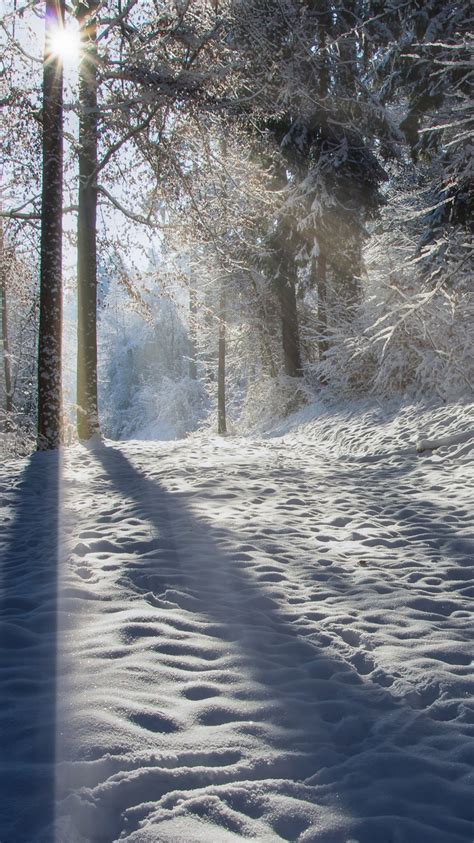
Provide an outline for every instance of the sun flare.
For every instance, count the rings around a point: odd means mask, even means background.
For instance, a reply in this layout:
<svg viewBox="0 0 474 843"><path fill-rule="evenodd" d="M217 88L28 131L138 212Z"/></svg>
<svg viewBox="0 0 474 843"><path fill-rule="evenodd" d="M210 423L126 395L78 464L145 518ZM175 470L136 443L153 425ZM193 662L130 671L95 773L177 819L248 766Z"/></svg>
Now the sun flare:
<svg viewBox="0 0 474 843"><path fill-rule="evenodd" d="M80 48L80 37L78 29L68 28L57 28L51 36L51 50L54 55L60 58L64 64L71 64L77 62L79 58Z"/></svg>

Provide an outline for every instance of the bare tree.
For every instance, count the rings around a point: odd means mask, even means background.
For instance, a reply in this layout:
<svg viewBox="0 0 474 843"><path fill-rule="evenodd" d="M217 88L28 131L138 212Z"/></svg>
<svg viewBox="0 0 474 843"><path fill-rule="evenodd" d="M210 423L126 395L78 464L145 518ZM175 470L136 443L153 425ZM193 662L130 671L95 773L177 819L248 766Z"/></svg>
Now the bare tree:
<svg viewBox="0 0 474 843"><path fill-rule="evenodd" d="M77 253L78 267L77 284L78 306L77 410L77 427L79 438L87 440L100 431L97 390L97 253L96 228L97 208L97 139L98 135L97 72L98 59L97 50L97 30L96 15L99 3L95 0L78 4L77 15L80 24L81 52L79 68L79 186L77 233Z"/></svg>
<svg viewBox="0 0 474 843"><path fill-rule="evenodd" d="M61 394L62 316L62 206L63 184L63 72L60 57L55 54L53 47L55 33L64 26L65 0L46 0L45 39L43 70L42 147L43 160L42 165L41 244L40 273L40 315L38 361L38 411L37 446L40 451L58 447L61 441L62 398Z"/></svg>
<svg viewBox="0 0 474 843"><path fill-rule="evenodd" d="M219 300L219 322L218 345L218 387L217 394L218 416L218 433L224 436L227 432L226 419L226 392L225 390L226 384L226 298L225 281L222 279Z"/></svg>
<svg viewBox="0 0 474 843"><path fill-rule="evenodd" d="M5 397L5 411L6 415L5 426L8 426L9 416L13 409L13 396L11 364L9 342L7 299L6 291L7 283L8 260L5 248L3 225L3 221L0 217L0 299L1 321L0 327L1 333L4 375Z"/></svg>

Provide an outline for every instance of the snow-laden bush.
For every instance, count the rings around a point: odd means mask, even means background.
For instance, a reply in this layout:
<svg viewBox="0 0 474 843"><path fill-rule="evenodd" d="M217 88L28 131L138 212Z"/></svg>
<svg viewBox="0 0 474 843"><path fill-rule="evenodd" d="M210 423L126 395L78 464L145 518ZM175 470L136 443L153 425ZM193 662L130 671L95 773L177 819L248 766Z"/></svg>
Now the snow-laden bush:
<svg viewBox="0 0 474 843"><path fill-rule="evenodd" d="M474 300L466 290L449 290L441 288L426 292L413 292L410 296L396 288L394 300L387 302L387 312L367 333L369 343L374 347L377 358L377 371L373 383L373 389L383 394L390 392L403 390L417 397L436 394L443 400L452 400L474 392L474 352L472 340L472 326L474 322Z"/></svg>
<svg viewBox="0 0 474 843"><path fill-rule="evenodd" d="M319 379L331 385L340 393L353 395L371 392L382 397L402 395L417 399L436 397L446 401L473 395L474 389L474 353L471 328L474 323L474 299L470 269L472 248L464 222L433 220L432 196L431 177L428 173L426 190L409 184L404 190L391 187L390 203L383 213L381 222L372 233L364 254L366 271L362 288L362 299L352 320L345 319L342 307L333 306L330 313L329 348L321 361L309 365L310 371Z"/></svg>
<svg viewBox="0 0 474 843"><path fill-rule="evenodd" d="M24 456L29 454L35 450L36 442L35 420L34 416L15 412L7 414L4 410L0 410L0 456Z"/></svg>
<svg viewBox="0 0 474 843"><path fill-rule="evenodd" d="M38 291L34 265L25 260L17 243L5 237L0 294L0 454L25 455L36 448L36 399Z"/></svg>
<svg viewBox="0 0 474 843"><path fill-rule="evenodd" d="M268 430L279 420L298 410L308 399L309 395L308 387L303 379L289 377L284 374L273 378L264 377L249 384L243 401L241 413L235 428L241 433Z"/></svg>
<svg viewBox="0 0 474 843"><path fill-rule="evenodd" d="M383 397L404 394L413 398L436 396L444 400L453 400L474 393L474 352L472 340L472 326L474 322L474 298L466 291L448 291L440 289L428 292L406 291L395 287L383 288L362 307L360 313L351 326L347 325L332 332L330 348L323 362L309 368L341 394L353 395L371 392Z"/></svg>
<svg viewBox="0 0 474 843"><path fill-rule="evenodd" d="M205 401L202 384L198 381L186 376L178 380L173 380L165 376L159 384L146 384L140 391L138 397L138 407L141 412L141 418L147 420L145 424L135 423L133 434L134 438L143 439L168 439L181 438L197 427L203 416Z"/></svg>

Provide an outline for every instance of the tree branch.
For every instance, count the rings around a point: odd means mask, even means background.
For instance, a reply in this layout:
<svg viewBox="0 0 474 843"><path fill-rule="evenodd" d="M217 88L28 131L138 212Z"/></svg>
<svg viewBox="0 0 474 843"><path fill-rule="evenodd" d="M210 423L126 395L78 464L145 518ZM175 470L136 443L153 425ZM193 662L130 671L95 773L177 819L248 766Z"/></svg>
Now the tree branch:
<svg viewBox="0 0 474 843"><path fill-rule="evenodd" d="M149 227L153 225L151 218L151 212L145 217L139 214L135 214L124 207L106 188L101 185L97 185L97 191L107 198L111 204L125 216L135 222Z"/></svg>

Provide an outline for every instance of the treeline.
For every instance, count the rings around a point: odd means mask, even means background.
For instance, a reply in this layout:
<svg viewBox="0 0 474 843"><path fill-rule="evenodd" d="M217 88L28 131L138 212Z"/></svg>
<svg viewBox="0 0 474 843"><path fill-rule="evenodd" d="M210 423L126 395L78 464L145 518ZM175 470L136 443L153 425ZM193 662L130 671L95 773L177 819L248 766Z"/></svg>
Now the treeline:
<svg viewBox="0 0 474 843"><path fill-rule="evenodd" d="M118 213L128 221L129 233L140 227L160 236L162 253L159 289L185 289L188 303L186 352L190 380L202 380L216 401L218 431L226 432L226 398L241 409L269 394L282 412L291 409L309 386L328 385L341 392L436 394L444 400L472 391L473 354L470 339L473 311L470 283L472 219L472 45L469 4L414 0L386 2L266 0L156 3L131 1L127 3L75 3L72 8L82 40L78 84L72 90L65 114L77 113L79 130L61 116L60 59L46 36L43 85L25 85L30 59L17 9L4 19L4 63L10 84L1 95L6 128L2 149L8 185L3 204L5 250L26 253L37 240L41 281L39 309L39 447L55 446L62 438L59 402L61 313L51 289L61 290L59 222L63 219L44 176L52 167L54 185L65 189L67 211L77 219L78 362L77 425L80 439L100 433L97 391L97 333L98 265L111 273L107 256L127 247L112 241ZM50 0L48 26L63 27L64 5ZM7 325L3 321L4 362L12 367ZM1 283L6 301L12 275L5 260ZM11 372L4 402L8 417L13 414ZM43 140L43 196L38 178L41 136ZM55 104L57 125L41 135ZM142 294L127 278L131 301ZM58 150L66 140L65 166Z"/></svg>

